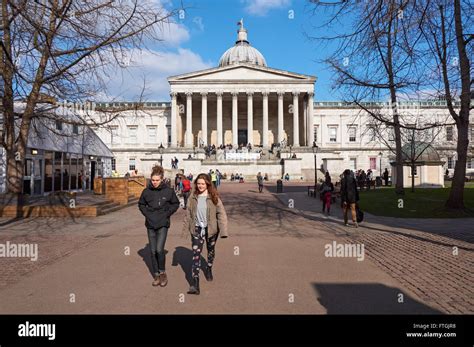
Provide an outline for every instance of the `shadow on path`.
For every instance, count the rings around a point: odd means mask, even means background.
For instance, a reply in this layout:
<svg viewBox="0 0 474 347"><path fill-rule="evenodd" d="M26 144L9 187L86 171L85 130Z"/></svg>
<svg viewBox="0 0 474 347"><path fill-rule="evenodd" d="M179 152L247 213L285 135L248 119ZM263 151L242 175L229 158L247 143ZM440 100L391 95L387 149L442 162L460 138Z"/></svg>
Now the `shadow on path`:
<svg viewBox="0 0 474 347"><path fill-rule="evenodd" d="M444 313L432 308L412 298L400 289L386 286L382 284L372 283L351 284L331 283L312 283L314 289L319 303L326 308L328 314L442 314ZM402 297L404 302L399 302Z"/></svg>
<svg viewBox="0 0 474 347"><path fill-rule="evenodd" d="M143 248L138 251L137 254L141 256L143 261L147 267L152 277L154 277L154 274L152 266L151 257L151 252L149 244L146 244ZM168 252L165 248L165 257L168 253Z"/></svg>

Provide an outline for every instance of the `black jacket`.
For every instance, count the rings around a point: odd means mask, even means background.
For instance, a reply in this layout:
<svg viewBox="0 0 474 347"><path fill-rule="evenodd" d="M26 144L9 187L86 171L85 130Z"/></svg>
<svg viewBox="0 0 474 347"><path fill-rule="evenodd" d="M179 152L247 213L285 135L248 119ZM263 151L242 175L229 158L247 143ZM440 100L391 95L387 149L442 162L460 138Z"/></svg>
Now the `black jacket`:
<svg viewBox="0 0 474 347"><path fill-rule="evenodd" d="M150 184L142 193L138 203L139 208L142 214L146 217L145 224L147 228L153 228L170 227L170 216L178 210L180 203L173 189L164 183L162 182L159 187L155 188Z"/></svg>
<svg viewBox="0 0 474 347"><path fill-rule="evenodd" d="M359 200L359 196L357 188L357 184L355 178L352 176L344 176L341 181L341 202L351 203L355 203Z"/></svg>

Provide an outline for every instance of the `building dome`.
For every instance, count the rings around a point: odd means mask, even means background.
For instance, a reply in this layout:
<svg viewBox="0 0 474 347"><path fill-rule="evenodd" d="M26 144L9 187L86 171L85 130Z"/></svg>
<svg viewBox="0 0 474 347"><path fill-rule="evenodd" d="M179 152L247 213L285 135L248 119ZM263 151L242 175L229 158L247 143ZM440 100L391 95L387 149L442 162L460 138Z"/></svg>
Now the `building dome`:
<svg viewBox="0 0 474 347"><path fill-rule="evenodd" d="M265 59L261 53L256 49L250 45L247 39L247 31L243 25L243 20L239 21L240 28L238 31L238 37L236 42L234 46L230 48L224 53L220 59L219 63L219 67L222 67L234 64L241 63L247 63L262 66L267 66Z"/></svg>
<svg viewBox="0 0 474 347"><path fill-rule="evenodd" d="M425 142L420 142L416 141L412 143L410 142L405 144L402 148L402 155L403 161L411 161L411 158L415 159L416 157L416 162L434 162L441 161L438 152L429 144Z"/></svg>

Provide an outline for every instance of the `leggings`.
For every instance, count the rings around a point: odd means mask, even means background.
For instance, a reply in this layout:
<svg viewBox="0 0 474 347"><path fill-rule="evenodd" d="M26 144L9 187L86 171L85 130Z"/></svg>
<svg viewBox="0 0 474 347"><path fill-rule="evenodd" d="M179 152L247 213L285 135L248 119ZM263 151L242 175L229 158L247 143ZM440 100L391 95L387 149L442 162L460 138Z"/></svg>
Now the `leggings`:
<svg viewBox="0 0 474 347"><path fill-rule="evenodd" d="M196 235L192 236L193 261L192 264L192 277L194 278L199 277L199 272L201 268L201 255L204 245L204 239L206 239L208 255L207 264L208 268L212 267L215 256L215 245L217 240L218 234L208 237L208 231L206 226L205 231L205 235L201 237L201 228L196 226Z"/></svg>

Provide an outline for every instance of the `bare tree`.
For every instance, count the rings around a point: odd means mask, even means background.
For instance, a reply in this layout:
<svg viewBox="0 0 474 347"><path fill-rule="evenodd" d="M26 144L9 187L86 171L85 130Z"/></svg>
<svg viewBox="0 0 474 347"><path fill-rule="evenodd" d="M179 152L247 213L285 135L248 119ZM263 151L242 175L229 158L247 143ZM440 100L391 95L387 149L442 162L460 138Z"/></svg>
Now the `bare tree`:
<svg viewBox="0 0 474 347"><path fill-rule="evenodd" d="M420 25L420 30L424 35L427 44L426 55L432 60L426 65L430 68L428 80L431 76L433 95L445 98L449 113L456 125L457 131L457 159L450 194L445 207L456 209L464 209L464 192L467 156L469 140L468 136L470 111L473 107L471 91L474 84L474 80L471 60L474 53L474 7L471 1L451 0L425 0L418 3L420 12L422 7L427 9L425 19ZM455 104L458 99L460 104L459 109Z"/></svg>
<svg viewBox="0 0 474 347"><path fill-rule="evenodd" d="M47 124L59 118L59 113L53 111L58 107L57 100L66 100L78 102L91 99L98 93L107 89L106 79L117 66L125 68L132 52L145 49L147 43L160 40L160 28L171 21L177 11L158 7L152 0L92 0L88 1L70 0L0 0L0 28L1 32L0 58L1 112L3 119L3 131L0 141L6 151L7 163L7 188L9 192L18 194L22 192L23 166L29 131L35 118ZM86 114L78 123L99 125L107 123L119 113L114 109L114 113L104 117L99 122ZM24 103L20 112L16 114L15 105L19 100ZM71 122L67 117L60 121ZM130 108L141 105L138 103Z"/></svg>
<svg viewBox="0 0 474 347"><path fill-rule="evenodd" d="M327 22L323 24L324 28L342 28L345 32L337 32L334 36L312 37L320 42L331 41L339 43L338 48L325 61L335 73L335 88L341 91L346 102L355 103L375 120L393 129L394 135L397 177L395 190L397 194L403 194L403 163L402 142L399 101L405 99L419 89L422 83L419 62L420 56L419 43L422 36L418 29L419 18L415 16L414 2L407 0L373 0L375 1L352 2L344 1L334 4L319 2L315 5L317 10L331 8L336 11ZM351 22L349 29L343 29L348 26L341 24ZM379 106L382 101L389 107ZM371 104L365 101L377 101Z"/></svg>

